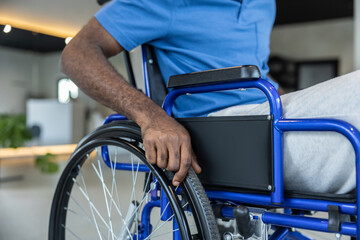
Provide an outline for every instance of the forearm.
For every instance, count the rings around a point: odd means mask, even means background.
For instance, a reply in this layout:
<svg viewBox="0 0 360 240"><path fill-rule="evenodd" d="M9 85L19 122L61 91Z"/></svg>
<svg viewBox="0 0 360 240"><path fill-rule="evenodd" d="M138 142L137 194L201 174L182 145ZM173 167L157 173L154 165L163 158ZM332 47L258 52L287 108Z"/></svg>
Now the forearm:
<svg viewBox="0 0 360 240"><path fill-rule="evenodd" d="M149 120L160 116L165 115L161 108L159 107L143 94L128 84L117 72L109 62L105 53L100 46L91 42L83 41L79 40L75 41L64 50L61 60L61 65L62 71L66 74L87 94L99 102L135 121L141 126L145 126Z"/></svg>

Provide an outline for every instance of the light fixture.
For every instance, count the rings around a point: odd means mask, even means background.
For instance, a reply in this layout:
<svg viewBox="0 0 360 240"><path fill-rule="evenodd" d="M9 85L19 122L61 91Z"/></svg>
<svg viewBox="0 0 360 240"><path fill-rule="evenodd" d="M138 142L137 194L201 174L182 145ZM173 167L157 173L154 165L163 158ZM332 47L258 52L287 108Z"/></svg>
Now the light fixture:
<svg viewBox="0 0 360 240"><path fill-rule="evenodd" d="M68 44L72 39L72 37L68 37L65 39L65 43Z"/></svg>
<svg viewBox="0 0 360 240"><path fill-rule="evenodd" d="M11 25L7 24L7 26L6 24L3 30L4 33L9 33L10 32L12 28Z"/></svg>

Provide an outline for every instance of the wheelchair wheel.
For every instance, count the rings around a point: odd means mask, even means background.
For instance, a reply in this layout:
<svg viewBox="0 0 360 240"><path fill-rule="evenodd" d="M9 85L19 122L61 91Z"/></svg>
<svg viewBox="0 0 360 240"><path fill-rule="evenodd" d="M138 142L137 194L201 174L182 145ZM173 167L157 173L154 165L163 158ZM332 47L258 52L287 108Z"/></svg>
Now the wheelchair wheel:
<svg viewBox="0 0 360 240"><path fill-rule="evenodd" d="M181 239L220 239L215 219L207 197L195 173L191 170L185 182L178 188L174 188L171 184L171 174L147 163L142 147L139 128L135 126L115 123L100 128L84 140L73 154L59 181L54 197L51 212L49 230L49 239L61 240L66 239ZM107 165L102 159L107 157L109 161ZM167 204L160 204L164 199ZM116 170L119 166L122 170Z"/></svg>

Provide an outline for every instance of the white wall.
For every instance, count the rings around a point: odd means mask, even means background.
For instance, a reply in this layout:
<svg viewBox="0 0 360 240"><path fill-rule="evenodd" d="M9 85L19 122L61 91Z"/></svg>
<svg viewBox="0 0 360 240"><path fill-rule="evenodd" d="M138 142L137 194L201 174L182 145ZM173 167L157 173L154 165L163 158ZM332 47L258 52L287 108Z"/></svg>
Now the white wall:
<svg viewBox="0 0 360 240"><path fill-rule="evenodd" d="M355 4L354 9L354 18L355 16L354 25L354 30L355 52L355 58L354 56L355 62L355 67L356 69L360 69L360 0L355 0L354 3Z"/></svg>
<svg viewBox="0 0 360 240"><path fill-rule="evenodd" d="M25 106L27 97L57 98L57 83L59 79L65 77L65 74L61 73L59 69L59 60L62 52L55 52L42 54L29 51L20 50L9 48L0 47L0 114L8 114L25 113ZM126 78L127 78L126 70L124 64L123 57L121 54L110 59L115 68ZM89 98L84 93L80 93L79 99L92 109L99 109L104 112L101 106Z"/></svg>
<svg viewBox="0 0 360 240"><path fill-rule="evenodd" d="M39 77L40 85L39 87L40 91L44 97L49 98L57 98L57 83L59 79L66 77L65 74L61 73L59 67L59 61L61 54L61 52L52 52L54 53L49 53L41 54L39 61Z"/></svg>
<svg viewBox="0 0 360 240"><path fill-rule="evenodd" d="M27 51L23 51L0 47L0 114L8 114L25 113L25 101L27 96L36 94L39 86L39 73L38 69L39 65L39 54Z"/></svg>
<svg viewBox="0 0 360 240"><path fill-rule="evenodd" d="M333 58L337 58L339 61L339 74L344 74L354 70L354 21L351 17L344 19L340 19L307 23L297 24L293 24L275 27L272 33L270 46L272 55L279 55L296 60L311 60Z"/></svg>
<svg viewBox="0 0 360 240"><path fill-rule="evenodd" d="M58 69L58 60L60 56L59 52L47 54L43 54L11 48L0 47L0 114L8 114L25 113L25 109L26 99L32 97L36 97L57 98L57 80L64 76Z"/></svg>

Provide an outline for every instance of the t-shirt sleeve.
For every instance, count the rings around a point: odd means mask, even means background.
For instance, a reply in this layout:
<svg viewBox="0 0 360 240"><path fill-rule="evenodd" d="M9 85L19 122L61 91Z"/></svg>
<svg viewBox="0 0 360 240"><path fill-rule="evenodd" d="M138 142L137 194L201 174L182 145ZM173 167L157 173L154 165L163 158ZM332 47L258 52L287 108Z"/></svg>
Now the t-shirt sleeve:
<svg viewBox="0 0 360 240"><path fill-rule="evenodd" d="M113 0L95 14L95 17L106 30L122 47L128 51L144 43L159 39L166 36L171 21L172 9L172 0Z"/></svg>

